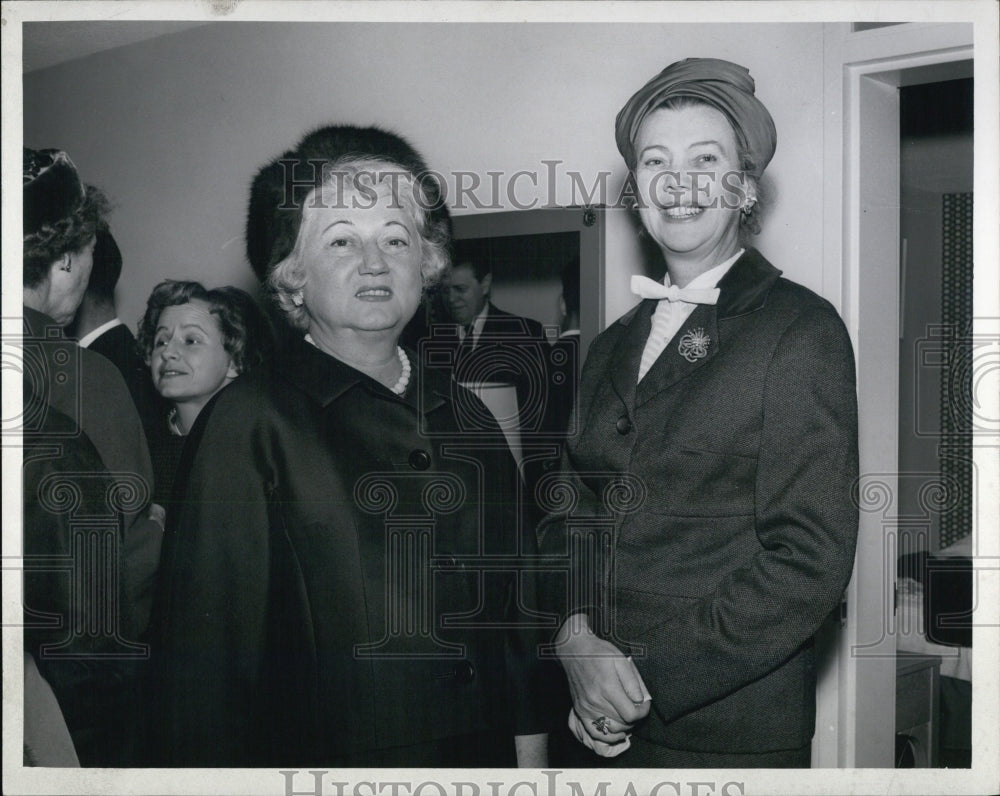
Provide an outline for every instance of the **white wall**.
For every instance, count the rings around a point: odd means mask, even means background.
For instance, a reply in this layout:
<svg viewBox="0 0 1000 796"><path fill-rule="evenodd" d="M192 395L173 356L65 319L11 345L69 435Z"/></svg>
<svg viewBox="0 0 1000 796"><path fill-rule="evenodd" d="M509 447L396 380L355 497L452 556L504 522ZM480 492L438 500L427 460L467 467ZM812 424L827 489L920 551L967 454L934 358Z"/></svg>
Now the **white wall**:
<svg viewBox="0 0 1000 796"><path fill-rule="evenodd" d="M66 148L87 180L106 189L118 205L111 221L128 269L118 292L121 316L134 325L152 286L162 278L196 278L211 286L230 283L249 288L254 280L244 257L243 230L248 186L256 168L294 143L310 127L333 121L382 124L407 135L436 171L535 171L543 175L537 197L547 199L543 160L559 159L555 201L572 202L566 171L579 170L589 186L601 170L611 171L612 199L625 174L613 137L614 116L631 93L666 64L691 55L724 57L748 66L780 132L777 154L769 170L778 194L758 246L785 274L819 291L822 284L822 229L823 37L820 23L772 25L237 23L220 22L83 58L24 76L24 145ZM605 313L609 322L632 306L627 278L643 268L628 219L618 212L609 214Z"/></svg>

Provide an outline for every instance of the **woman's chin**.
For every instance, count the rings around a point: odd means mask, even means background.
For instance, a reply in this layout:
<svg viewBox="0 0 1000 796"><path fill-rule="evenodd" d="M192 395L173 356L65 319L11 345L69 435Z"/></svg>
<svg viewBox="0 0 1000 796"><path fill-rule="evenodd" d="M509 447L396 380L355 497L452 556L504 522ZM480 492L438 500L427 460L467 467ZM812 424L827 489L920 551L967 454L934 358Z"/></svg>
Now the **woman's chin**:
<svg viewBox="0 0 1000 796"><path fill-rule="evenodd" d="M355 327L357 331L374 334L379 333L400 335L408 320L399 315L394 315L387 317L366 317Z"/></svg>

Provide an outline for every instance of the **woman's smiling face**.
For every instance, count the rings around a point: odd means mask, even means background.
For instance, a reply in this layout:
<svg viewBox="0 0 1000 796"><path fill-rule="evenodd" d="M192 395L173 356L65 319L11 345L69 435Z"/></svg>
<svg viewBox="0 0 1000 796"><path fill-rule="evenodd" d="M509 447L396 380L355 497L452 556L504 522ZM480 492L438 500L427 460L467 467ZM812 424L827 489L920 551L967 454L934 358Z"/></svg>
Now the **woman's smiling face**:
<svg viewBox="0 0 1000 796"><path fill-rule="evenodd" d="M672 255L703 262L707 267L723 262L738 250L740 210L746 198L746 186L741 172L736 139L730 123L720 111L703 104L692 104L676 108L659 108L646 115L636 135L635 148L638 156L635 171L640 204L639 213L644 227L660 247L669 262Z"/></svg>
<svg viewBox="0 0 1000 796"><path fill-rule="evenodd" d="M193 403L200 408L219 390L239 375L230 355L226 350L219 321L204 301L194 299L188 303L164 307L159 316L149 361L153 383L159 393L174 404Z"/></svg>

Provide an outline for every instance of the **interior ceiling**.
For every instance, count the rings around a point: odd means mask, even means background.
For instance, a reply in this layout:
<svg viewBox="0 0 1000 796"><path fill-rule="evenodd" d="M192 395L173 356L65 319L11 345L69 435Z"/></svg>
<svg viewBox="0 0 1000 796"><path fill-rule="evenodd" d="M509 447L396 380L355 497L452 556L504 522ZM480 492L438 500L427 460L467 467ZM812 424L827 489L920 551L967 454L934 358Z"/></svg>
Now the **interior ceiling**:
<svg viewBox="0 0 1000 796"><path fill-rule="evenodd" d="M53 66L99 52L143 41L210 23L202 21L130 21L118 22L73 21L69 22L25 22L23 26L23 69L25 73Z"/></svg>

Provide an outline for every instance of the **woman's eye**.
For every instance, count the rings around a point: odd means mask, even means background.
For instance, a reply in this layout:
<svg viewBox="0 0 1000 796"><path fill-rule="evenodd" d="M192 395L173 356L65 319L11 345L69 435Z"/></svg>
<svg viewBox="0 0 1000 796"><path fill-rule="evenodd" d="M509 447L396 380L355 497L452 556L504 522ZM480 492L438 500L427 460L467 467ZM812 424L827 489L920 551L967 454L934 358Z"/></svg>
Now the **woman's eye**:
<svg viewBox="0 0 1000 796"><path fill-rule="evenodd" d="M335 248L341 248L346 247L350 245L349 239L345 238L335 238L330 241L328 245Z"/></svg>
<svg viewBox="0 0 1000 796"><path fill-rule="evenodd" d="M644 161L644 165L648 167L658 167L663 165L664 161L660 158L652 157L648 158Z"/></svg>
<svg viewBox="0 0 1000 796"><path fill-rule="evenodd" d="M698 164L712 164L717 162L717 157L713 154L705 154L700 156L696 159Z"/></svg>
<svg viewBox="0 0 1000 796"><path fill-rule="evenodd" d="M153 345L153 349L163 347L167 344L165 339L155 339Z"/></svg>
<svg viewBox="0 0 1000 796"><path fill-rule="evenodd" d="M190 345L194 345L200 343L200 339L196 337L186 337L185 340L185 344Z"/></svg>
<svg viewBox="0 0 1000 796"><path fill-rule="evenodd" d="M403 238L392 238L386 241L387 245L391 247L398 248L409 246L409 242Z"/></svg>

